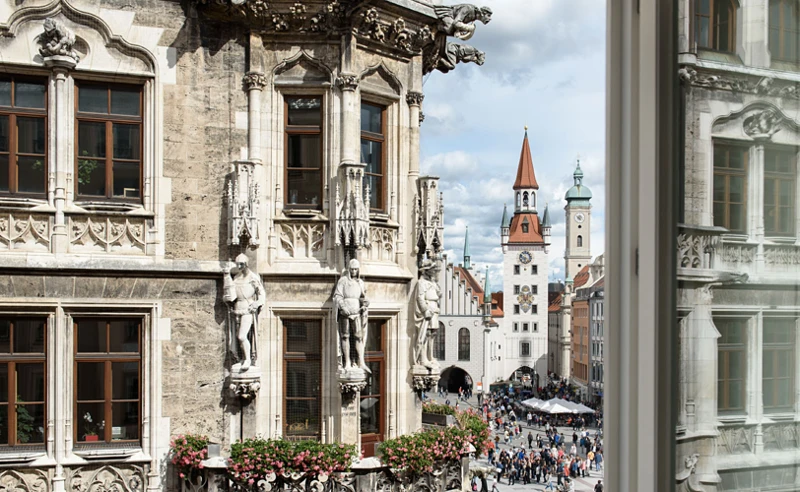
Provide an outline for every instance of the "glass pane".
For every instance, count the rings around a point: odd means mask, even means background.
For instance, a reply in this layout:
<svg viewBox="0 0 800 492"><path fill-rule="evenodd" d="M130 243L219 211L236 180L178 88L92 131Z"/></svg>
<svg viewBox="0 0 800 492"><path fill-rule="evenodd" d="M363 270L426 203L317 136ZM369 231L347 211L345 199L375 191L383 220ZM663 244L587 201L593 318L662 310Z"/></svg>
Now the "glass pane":
<svg viewBox="0 0 800 492"><path fill-rule="evenodd" d="M785 180L780 180L780 199L779 203L783 206L792 206L793 202L792 198L793 196L793 192L794 182Z"/></svg>
<svg viewBox="0 0 800 492"><path fill-rule="evenodd" d="M103 362L79 362L77 365L77 390L76 392L78 400L103 400L105 397L105 366Z"/></svg>
<svg viewBox="0 0 800 492"><path fill-rule="evenodd" d="M725 202L725 191L726 179L725 175L714 175L713 200L716 202Z"/></svg>
<svg viewBox="0 0 800 492"><path fill-rule="evenodd" d="M320 135L290 135L288 143L288 167L293 168L319 168L321 164L321 158Z"/></svg>
<svg viewBox="0 0 800 492"><path fill-rule="evenodd" d="M286 362L286 376L285 397L290 398L299 398L318 397L320 389L320 361L312 361L310 362Z"/></svg>
<svg viewBox="0 0 800 492"><path fill-rule="evenodd" d="M17 170L18 174L17 179L18 192L23 193L45 193L45 165L43 157L29 157L19 156L17 162Z"/></svg>
<svg viewBox="0 0 800 492"><path fill-rule="evenodd" d="M361 103L361 110L360 118L361 122L361 131L371 132L378 134L382 134L382 108L374 105L366 104Z"/></svg>
<svg viewBox="0 0 800 492"><path fill-rule="evenodd" d="M287 320L284 322L286 337L286 351L290 353L303 353L307 355L320 355L321 333L321 321L309 321Z"/></svg>
<svg viewBox="0 0 800 492"><path fill-rule="evenodd" d="M137 162L127 162L113 161L113 189L115 197L136 198L140 198L140 164Z"/></svg>
<svg viewBox="0 0 800 492"><path fill-rule="evenodd" d="M320 431L320 407L319 400L286 400L285 430L285 435L291 439L298 439L306 436L310 438L318 438Z"/></svg>
<svg viewBox="0 0 800 492"><path fill-rule="evenodd" d="M112 89L111 94L111 113L116 114L123 115L140 116L140 89Z"/></svg>
<svg viewBox="0 0 800 492"><path fill-rule="evenodd" d="M78 152L79 157L106 157L106 124L101 122L95 122L79 121Z"/></svg>
<svg viewBox="0 0 800 492"><path fill-rule="evenodd" d="M18 80L15 85L15 93L14 104L16 107L44 109L46 105L45 96L45 92L46 88L45 84L41 83L19 82Z"/></svg>
<svg viewBox="0 0 800 492"><path fill-rule="evenodd" d="M699 14L710 15L710 1L712 0L698 0L696 5L697 11L695 11Z"/></svg>
<svg viewBox="0 0 800 492"><path fill-rule="evenodd" d="M5 115L0 115L0 152L8 152L10 147L9 117Z"/></svg>
<svg viewBox="0 0 800 492"><path fill-rule="evenodd" d="M725 220L725 210L726 208L724 203L720 203L716 202L713 206L714 225L717 226L726 227Z"/></svg>
<svg viewBox="0 0 800 492"><path fill-rule="evenodd" d="M9 437L9 428L8 409L8 405L0 405L0 446L7 445Z"/></svg>
<svg viewBox="0 0 800 492"><path fill-rule="evenodd" d="M383 350L382 343L384 321L370 321L365 347L365 352L379 352Z"/></svg>
<svg viewBox="0 0 800 492"><path fill-rule="evenodd" d="M17 129L18 133L17 138L17 152L27 154L44 154L46 146L45 131L45 122L44 118L39 118L17 117Z"/></svg>
<svg viewBox="0 0 800 492"><path fill-rule="evenodd" d="M739 176L729 176L729 201L736 203L743 203L744 199L744 178Z"/></svg>
<svg viewBox="0 0 800 492"><path fill-rule="evenodd" d="M8 390L9 386L8 375L8 363L0 363L0 403L8 403ZM0 445L4 442L0 439Z"/></svg>
<svg viewBox="0 0 800 492"><path fill-rule="evenodd" d="M382 208L383 200L383 181L381 177L369 175L365 177L369 187L370 199L370 208L375 209Z"/></svg>
<svg viewBox="0 0 800 492"><path fill-rule="evenodd" d="M18 444L39 444L44 443L44 425L45 404L39 404L35 405L16 405L17 429L17 434L16 439Z"/></svg>
<svg viewBox="0 0 800 492"><path fill-rule="evenodd" d="M728 365L729 372L728 377L731 379L742 379L744 376L744 360L743 353L739 351L729 352L729 367Z"/></svg>
<svg viewBox="0 0 800 492"><path fill-rule="evenodd" d="M16 363L17 403L26 403L30 402L37 403L43 403L45 399L45 365L42 361L38 363Z"/></svg>
<svg viewBox="0 0 800 492"><path fill-rule="evenodd" d="M45 322L43 319L19 318L14 321L14 353L38 353L43 354L45 351Z"/></svg>
<svg viewBox="0 0 800 492"><path fill-rule="evenodd" d="M0 353L4 353L6 354L11 352L11 320L4 318L0 318Z"/></svg>
<svg viewBox="0 0 800 492"><path fill-rule="evenodd" d="M776 204L775 179L766 179L764 183L764 201L765 205L772 205Z"/></svg>
<svg viewBox="0 0 800 492"><path fill-rule="evenodd" d="M109 352L120 353L139 353L139 332L140 320L134 319L119 319L110 321L110 330L109 334L110 344Z"/></svg>
<svg viewBox="0 0 800 492"><path fill-rule="evenodd" d="M366 173L382 174L382 143L363 139L361 141L361 162L367 164Z"/></svg>
<svg viewBox="0 0 800 492"><path fill-rule="evenodd" d="M78 343L77 351L80 353L106 352L106 320L85 319L77 321Z"/></svg>
<svg viewBox="0 0 800 492"><path fill-rule="evenodd" d="M362 398L360 404L361 430L361 434L376 434L380 432L380 398L372 397Z"/></svg>
<svg viewBox="0 0 800 492"><path fill-rule="evenodd" d="M744 222L744 207L741 205L730 205L730 223L729 228L733 231L745 231Z"/></svg>
<svg viewBox="0 0 800 492"><path fill-rule="evenodd" d="M288 125L306 125L321 126L321 98L287 98L288 114Z"/></svg>
<svg viewBox="0 0 800 492"><path fill-rule="evenodd" d="M708 40L709 40L709 31L710 19L707 17L698 17L696 26L696 40L699 47L707 48L710 47Z"/></svg>
<svg viewBox="0 0 800 492"><path fill-rule="evenodd" d="M139 133L140 125L118 124L113 124L113 157L119 159L134 159L138 160L140 155Z"/></svg>
<svg viewBox="0 0 800 492"><path fill-rule="evenodd" d="M9 159L8 155L0 155L0 191L9 191L9 187L8 160Z"/></svg>
<svg viewBox="0 0 800 492"><path fill-rule="evenodd" d="M0 106L11 106L11 95L12 85L11 81L0 80ZM4 440L0 440L1 444Z"/></svg>
<svg viewBox="0 0 800 492"><path fill-rule="evenodd" d="M123 362L119 363L112 363L112 400L138 400L140 395L139 376L139 364L136 362Z"/></svg>
<svg viewBox="0 0 800 492"><path fill-rule="evenodd" d="M361 393L361 396L375 395L379 395L382 393L381 382L382 373L381 375L382 361L370 361L366 364L372 372L367 375L367 385Z"/></svg>
<svg viewBox="0 0 800 492"><path fill-rule="evenodd" d="M87 441L91 442L98 441L102 441L104 437L105 422L104 413L104 403L79 403L77 406L77 414L75 420L75 425L77 433L78 441Z"/></svg>
<svg viewBox="0 0 800 492"><path fill-rule="evenodd" d="M289 170L288 175L287 191L288 197L288 204L318 205L320 202L321 184L319 171L293 171Z"/></svg>
<svg viewBox="0 0 800 492"><path fill-rule="evenodd" d="M94 159L78 159L78 195L102 196L106 196L106 184L105 161Z"/></svg>
<svg viewBox="0 0 800 492"><path fill-rule="evenodd" d="M78 111L82 112L103 113L108 113L108 91L106 87L94 86L80 86L78 95L79 101Z"/></svg>
<svg viewBox="0 0 800 492"><path fill-rule="evenodd" d="M112 403L112 417L111 440L133 440L139 438L139 402L125 402L121 403Z"/></svg>

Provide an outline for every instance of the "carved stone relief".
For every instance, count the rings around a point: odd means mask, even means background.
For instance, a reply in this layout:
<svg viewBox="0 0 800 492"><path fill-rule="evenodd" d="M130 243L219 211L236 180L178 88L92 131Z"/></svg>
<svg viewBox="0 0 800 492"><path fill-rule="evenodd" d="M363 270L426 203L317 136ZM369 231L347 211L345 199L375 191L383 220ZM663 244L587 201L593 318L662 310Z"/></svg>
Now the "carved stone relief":
<svg viewBox="0 0 800 492"><path fill-rule="evenodd" d="M51 489L48 474L43 470L36 469L20 470L7 469L0 471L0 492L49 492Z"/></svg>
<svg viewBox="0 0 800 492"><path fill-rule="evenodd" d="M800 99L800 91L795 81L776 79L772 77L762 77L742 74L718 73L701 70L688 66L679 68L678 75L681 81L694 87L704 88L754 94L765 96L794 99Z"/></svg>
<svg viewBox="0 0 800 492"><path fill-rule="evenodd" d="M767 140L780 130L780 127L784 120L783 116L779 112L772 109L766 109L752 114L743 121L743 129L746 134L752 138L758 140Z"/></svg>
<svg viewBox="0 0 800 492"><path fill-rule="evenodd" d="M796 450L800 441L798 434L798 427L793 423L781 423L783 424L763 425L763 442L765 451L784 450Z"/></svg>
<svg viewBox="0 0 800 492"><path fill-rule="evenodd" d="M414 198L413 213L415 225L415 247L414 252L418 257L420 262L423 257L439 259L442 249L443 227L444 220L443 215L444 211L441 196L438 190L438 177L421 176L418 180L418 191Z"/></svg>
<svg viewBox="0 0 800 492"><path fill-rule="evenodd" d="M243 78L243 82L247 90L260 90L264 88L267 84L267 78L263 73L251 71L245 74Z"/></svg>
<svg viewBox="0 0 800 492"><path fill-rule="evenodd" d="M721 454L735 454L752 453L754 449L754 426L744 427L737 426L731 427L726 426L720 428L720 432L718 440L718 452Z"/></svg>
<svg viewBox="0 0 800 492"><path fill-rule="evenodd" d="M696 453L684 458L683 467L676 475L676 481L677 483L676 490L691 492L702 492L705 490L700 486L695 472L699 458L699 454Z"/></svg>
<svg viewBox="0 0 800 492"><path fill-rule="evenodd" d="M24 214L19 215L11 214L4 214L0 219L0 250L25 251L41 251L46 252L50 250L51 218L47 216Z"/></svg>
<svg viewBox="0 0 800 492"><path fill-rule="evenodd" d="M147 218L122 217L84 216L70 216L69 221L69 250L74 253L93 252L104 252L108 253L141 255L146 253L146 242Z"/></svg>
<svg viewBox="0 0 800 492"><path fill-rule="evenodd" d="M708 269L712 268L712 257L716 247L719 243L719 235L704 234L698 231L687 230L679 233L677 241L678 268L703 269Z"/></svg>
<svg viewBox="0 0 800 492"><path fill-rule="evenodd" d="M228 209L229 232L228 245L237 245L244 240L249 246L256 246L260 243L259 224L260 198L260 186L255 177L255 169L258 164L248 161L236 161L234 165L234 169L229 178L226 193L226 198Z"/></svg>
<svg viewBox="0 0 800 492"><path fill-rule="evenodd" d="M751 263L754 261L756 248L754 245L746 245L724 244L721 249L720 254L722 260L727 263Z"/></svg>
<svg viewBox="0 0 800 492"><path fill-rule="evenodd" d="M62 56L72 58L76 63L81 59L73 47L75 43L75 35L55 19L50 18L45 20L44 25L44 31L39 35L38 40L41 46L39 52L43 58L47 58L57 56Z"/></svg>
<svg viewBox="0 0 800 492"><path fill-rule="evenodd" d="M469 4L459 4L451 6L441 5L434 6L434 10L439 20L439 30L448 36L453 36L462 40L467 40L471 38L475 30L475 22L479 21L486 25L491 21L492 11L489 7L479 7Z"/></svg>
<svg viewBox="0 0 800 492"><path fill-rule="evenodd" d="M367 253L367 258L372 261L395 262L395 256L397 237L397 230L392 228L373 227L370 228L370 240Z"/></svg>
<svg viewBox="0 0 800 492"><path fill-rule="evenodd" d="M276 224L278 229L281 247L279 256L283 258L306 259L322 259L324 254L324 241L325 225L321 223L284 223Z"/></svg>
<svg viewBox="0 0 800 492"><path fill-rule="evenodd" d="M767 265L796 265L800 264L800 249L792 246L765 246L764 253L765 261Z"/></svg>
<svg viewBox="0 0 800 492"><path fill-rule="evenodd" d="M370 243L369 228L370 228L369 219L370 192L368 185L364 186L365 165L360 163L340 165L339 177L336 184L335 201L336 206L335 213L335 222L336 226L335 245L353 246L357 248L368 247Z"/></svg>
<svg viewBox="0 0 800 492"><path fill-rule="evenodd" d="M75 492L143 492L145 488L145 471L143 467L134 465L124 466L115 466L107 465L94 468L77 468L67 470L66 489Z"/></svg>

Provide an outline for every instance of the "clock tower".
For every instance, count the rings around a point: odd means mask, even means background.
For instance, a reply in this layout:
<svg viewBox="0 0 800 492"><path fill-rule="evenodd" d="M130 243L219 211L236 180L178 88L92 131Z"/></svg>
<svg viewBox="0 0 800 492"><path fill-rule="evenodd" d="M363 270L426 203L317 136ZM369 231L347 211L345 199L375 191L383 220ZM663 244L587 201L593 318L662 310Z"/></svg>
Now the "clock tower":
<svg viewBox="0 0 800 492"><path fill-rule="evenodd" d="M567 203L565 207L566 215L565 277L566 282L570 282L579 271L591 262L590 239L591 215L591 202L592 194L588 187L582 184L584 174L580 167L580 161L578 160L576 169L573 174L574 185L567 192L565 196Z"/></svg>

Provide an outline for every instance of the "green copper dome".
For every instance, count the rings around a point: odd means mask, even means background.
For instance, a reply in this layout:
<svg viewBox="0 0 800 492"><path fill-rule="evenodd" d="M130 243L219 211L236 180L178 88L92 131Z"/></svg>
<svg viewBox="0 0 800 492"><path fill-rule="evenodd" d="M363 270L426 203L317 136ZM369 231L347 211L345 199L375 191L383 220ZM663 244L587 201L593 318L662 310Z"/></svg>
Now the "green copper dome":
<svg viewBox="0 0 800 492"><path fill-rule="evenodd" d="M576 170L573 174L574 184L566 193L565 198L568 202L572 203L576 201L583 201L588 202L592 198L592 194L589 188L583 185L582 182L584 175L582 170L580 167L580 162L578 161Z"/></svg>

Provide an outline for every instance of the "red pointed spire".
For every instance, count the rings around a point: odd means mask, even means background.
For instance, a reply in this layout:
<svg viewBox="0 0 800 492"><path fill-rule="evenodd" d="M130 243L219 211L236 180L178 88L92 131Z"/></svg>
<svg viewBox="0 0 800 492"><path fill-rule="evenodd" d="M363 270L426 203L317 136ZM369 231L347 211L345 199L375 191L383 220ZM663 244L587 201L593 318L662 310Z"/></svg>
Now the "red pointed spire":
<svg viewBox="0 0 800 492"><path fill-rule="evenodd" d="M513 188L514 190L525 189L539 189L534 172L528 138L527 131L527 127L525 127L525 136L523 142L516 178Z"/></svg>

